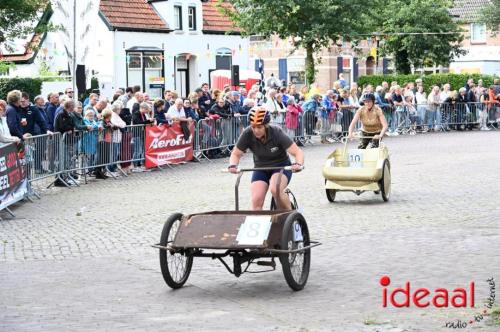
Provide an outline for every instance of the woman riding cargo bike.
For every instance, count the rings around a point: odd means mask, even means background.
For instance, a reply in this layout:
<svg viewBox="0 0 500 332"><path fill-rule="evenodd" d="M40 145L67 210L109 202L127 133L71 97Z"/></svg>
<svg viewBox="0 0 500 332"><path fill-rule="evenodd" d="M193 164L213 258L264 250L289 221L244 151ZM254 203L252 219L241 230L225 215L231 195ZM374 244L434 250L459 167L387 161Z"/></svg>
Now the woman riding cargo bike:
<svg viewBox="0 0 500 332"><path fill-rule="evenodd" d="M380 140L381 140L388 128L388 125L382 110L377 106L375 104L375 97L372 93L365 94L363 100L364 106L358 109L349 127L348 139L353 139L354 135L353 133L356 125L360 119L363 128L361 129L362 135L358 149L366 149L371 142L371 147L378 148Z"/></svg>
<svg viewBox="0 0 500 332"><path fill-rule="evenodd" d="M256 107L249 111L249 120L250 126L243 131L231 154L229 164L228 171L235 174L239 172L238 166L241 158L248 148L253 154L255 169L252 176L251 192L252 210L262 210L267 192L269 187L277 208L283 210L290 210L293 208L289 198L286 189L292 177L292 172L300 172L303 168L304 158L302 150L278 127L269 124L271 117L267 110L263 107ZM292 165L289 155L294 157L295 162Z"/></svg>
<svg viewBox="0 0 500 332"><path fill-rule="evenodd" d="M372 191L376 194L381 194L384 201L388 201L391 190L391 181L389 152L387 147L379 143L388 128L387 122L381 109L374 104L375 98L374 94L365 94L364 99L364 104L356 113L349 127L349 137L343 139L344 147L335 149L328 157L323 168L323 175L325 179L325 187L327 198L331 203L335 201L337 192L344 191L349 191L359 195L366 191ZM355 138L353 132L359 120L362 124L361 135L357 137L360 141L357 149L348 149L348 142Z"/></svg>

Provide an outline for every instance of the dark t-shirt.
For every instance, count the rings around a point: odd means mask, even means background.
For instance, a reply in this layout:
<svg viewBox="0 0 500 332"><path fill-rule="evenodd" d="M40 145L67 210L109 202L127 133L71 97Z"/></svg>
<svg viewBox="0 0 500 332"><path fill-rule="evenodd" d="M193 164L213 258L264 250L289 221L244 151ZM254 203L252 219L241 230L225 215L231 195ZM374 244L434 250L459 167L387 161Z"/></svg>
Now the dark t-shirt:
<svg viewBox="0 0 500 332"><path fill-rule="evenodd" d="M237 148L244 152L248 149L252 150L255 167L274 167L286 163L290 163L290 159L286 151L294 142L281 130L281 128L269 125L266 134L267 138L265 143L263 143L254 136L251 127L246 128L240 136L236 145Z"/></svg>
<svg viewBox="0 0 500 332"><path fill-rule="evenodd" d="M392 101L395 102L402 103L403 101L403 96L401 95L396 95L394 92L392 95Z"/></svg>

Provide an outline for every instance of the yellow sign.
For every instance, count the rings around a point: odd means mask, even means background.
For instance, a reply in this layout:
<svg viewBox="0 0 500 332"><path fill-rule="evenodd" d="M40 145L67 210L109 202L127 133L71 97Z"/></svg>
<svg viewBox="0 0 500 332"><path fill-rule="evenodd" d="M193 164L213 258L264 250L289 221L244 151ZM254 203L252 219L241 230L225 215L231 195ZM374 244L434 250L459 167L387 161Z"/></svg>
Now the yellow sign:
<svg viewBox="0 0 500 332"><path fill-rule="evenodd" d="M165 82L165 78L163 77L150 77L149 80L150 84L164 84Z"/></svg>
<svg viewBox="0 0 500 332"><path fill-rule="evenodd" d="M481 72L480 68L476 68L478 67L474 68L462 68L461 71L462 74L480 74Z"/></svg>

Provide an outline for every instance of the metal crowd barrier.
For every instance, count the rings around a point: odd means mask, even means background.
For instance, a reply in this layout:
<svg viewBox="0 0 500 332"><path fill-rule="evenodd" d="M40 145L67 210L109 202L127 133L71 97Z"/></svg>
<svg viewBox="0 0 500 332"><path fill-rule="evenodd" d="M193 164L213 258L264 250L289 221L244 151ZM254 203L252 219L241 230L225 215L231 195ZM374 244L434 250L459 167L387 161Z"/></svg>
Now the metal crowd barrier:
<svg viewBox="0 0 500 332"><path fill-rule="evenodd" d="M60 181L67 185L73 184L78 185L76 178L82 175L86 180L89 173L116 176L115 172L120 171L126 176L126 171L133 162L135 168L144 164L144 149L145 125L131 125L121 129L114 129L110 128L68 132L63 134L57 133L30 137L25 140L25 157L27 162L28 178L30 183L51 177L56 181Z"/></svg>
<svg viewBox="0 0 500 332"><path fill-rule="evenodd" d="M25 146L25 156L27 167L28 179L30 182L40 180L46 178L55 176L62 172L61 168L60 159L61 154L60 150L61 146L61 137L60 133L55 133L51 135L48 134L28 137L24 142Z"/></svg>

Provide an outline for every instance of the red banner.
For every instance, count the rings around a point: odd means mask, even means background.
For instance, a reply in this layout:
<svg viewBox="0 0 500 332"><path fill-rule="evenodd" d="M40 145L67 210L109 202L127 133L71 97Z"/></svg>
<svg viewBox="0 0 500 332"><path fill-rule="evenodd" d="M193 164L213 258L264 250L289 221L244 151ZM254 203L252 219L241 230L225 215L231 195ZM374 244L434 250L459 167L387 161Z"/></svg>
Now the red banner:
<svg viewBox="0 0 500 332"><path fill-rule="evenodd" d="M24 160L19 159L17 147L15 143L10 143L12 144L5 145L0 148L0 211L25 198L28 191L28 182L24 164Z"/></svg>
<svg viewBox="0 0 500 332"><path fill-rule="evenodd" d="M175 122L172 126L168 126L164 125L160 126L147 126L145 134L145 164L146 168L152 168L168 164L173 164L193 160L194 123L192 121L189 125L190 136L188 140L185 140L183 131L179 123Z"/></svg>

